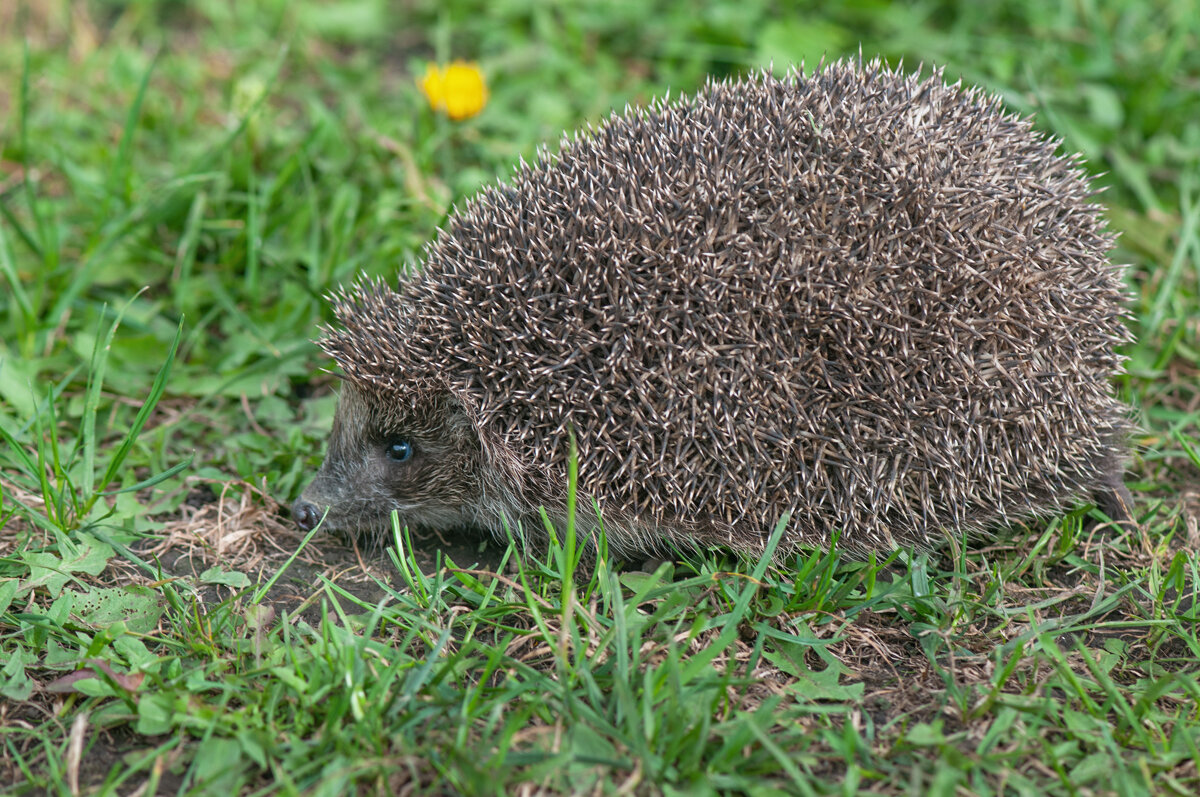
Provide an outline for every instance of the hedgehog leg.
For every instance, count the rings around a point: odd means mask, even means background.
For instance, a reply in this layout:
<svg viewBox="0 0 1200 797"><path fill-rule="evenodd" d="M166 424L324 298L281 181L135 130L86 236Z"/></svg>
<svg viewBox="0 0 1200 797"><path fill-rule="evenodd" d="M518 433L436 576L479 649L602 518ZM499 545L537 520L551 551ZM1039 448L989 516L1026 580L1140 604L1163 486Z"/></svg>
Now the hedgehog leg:
<svg viewBox="0 0 1200 797"><path fill-rule="evenodd" d="M1134 504L1132 496L1119 475L1115 475L1095 491L1093 495L1098 508L1118 525L1126 530L1137 530L1138 526L1134 512Z"/></svg>

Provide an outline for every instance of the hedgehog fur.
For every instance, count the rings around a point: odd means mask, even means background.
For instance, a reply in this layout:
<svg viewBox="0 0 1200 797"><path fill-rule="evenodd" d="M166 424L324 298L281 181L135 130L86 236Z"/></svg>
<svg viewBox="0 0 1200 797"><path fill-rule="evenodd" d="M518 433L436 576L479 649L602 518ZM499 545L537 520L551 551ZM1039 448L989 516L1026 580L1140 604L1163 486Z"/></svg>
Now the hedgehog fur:
<svg viewBox="0 0 1200 797"><path fill-rule="evenodd" d="M1056 155L1057 144L980 92L859 60L798 72L709 83L696 95L625 112L563 144L455 212L400 291L369 281L333 298L339 325L321 343L346 375L327 458L294 512L308 529L328 510L325 525L368 539L382 539L394 509L403 525L432 530L468 527L545 539L539 506L562 522L571 437L577 443L581 507L597 503L610 547L627 554L717 544L750 554L761 551L778 519L791 515L779 550L828 544L835 534L852 551L883 550L1063 510L1090 496L1120 493L1130 415L1109 386L1123 363L1115 348L1127 341L1122 273L1106 256L1112 245L1078 158ZM598 521L582 511L579 528L593 537Z"/></svg>

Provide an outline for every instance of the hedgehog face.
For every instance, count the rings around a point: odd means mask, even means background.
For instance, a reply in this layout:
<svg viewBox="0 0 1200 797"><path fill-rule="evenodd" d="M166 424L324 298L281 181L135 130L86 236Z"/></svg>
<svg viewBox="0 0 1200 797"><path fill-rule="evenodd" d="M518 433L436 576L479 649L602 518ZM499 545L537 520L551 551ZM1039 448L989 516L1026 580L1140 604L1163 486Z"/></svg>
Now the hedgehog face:
<svg viewBox="0 0 1200 797"><path fill-rule="evenodd" d="M447 396L403 405L392 397L376 396L347 381L339 400L326 459L313 481L292 509L301 528L312 529L328 509L324 527L376 547L388 538L391 527L390 512L397 510L401 526L416 530L446 530L474 525L475 510L483 497L478 476L480 453L479 440L461 408Z"/></svg>

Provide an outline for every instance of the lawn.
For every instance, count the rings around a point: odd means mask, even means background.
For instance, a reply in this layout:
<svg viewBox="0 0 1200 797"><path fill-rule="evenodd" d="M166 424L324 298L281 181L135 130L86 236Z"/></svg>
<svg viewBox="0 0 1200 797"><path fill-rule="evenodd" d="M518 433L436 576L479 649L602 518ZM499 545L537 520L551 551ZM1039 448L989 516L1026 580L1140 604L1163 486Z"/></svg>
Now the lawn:
<svg viewBox="0 0 1200 797"><path fill-rule="evenodd" d="M16 794L484 793L1063 795L1200 794L1200 638L1197 634L1200 502L1200 9L1190 0L807 2L360 0L0 0L0 792ZM461 202L574 129L660 95L694 92L706 78L860 52L983 87L1085 156L1128 272L1133 343L1117 390L1138 412L1129 482L1141 525L1136 532L1115 530L1087 505L1060 517L868 561L812 550L773 567L715 551L650 567L616 560L577 568L563 549L524 559L496 541L404 539L382 556L354 550L328 534L301 535L286 509L319 466L334 410L336 380L312 339L332 316L324 294L365 274L394 280ZM477 61L490 93L479 115L457 121L434 111L417 85L429 62Z"/></svg>

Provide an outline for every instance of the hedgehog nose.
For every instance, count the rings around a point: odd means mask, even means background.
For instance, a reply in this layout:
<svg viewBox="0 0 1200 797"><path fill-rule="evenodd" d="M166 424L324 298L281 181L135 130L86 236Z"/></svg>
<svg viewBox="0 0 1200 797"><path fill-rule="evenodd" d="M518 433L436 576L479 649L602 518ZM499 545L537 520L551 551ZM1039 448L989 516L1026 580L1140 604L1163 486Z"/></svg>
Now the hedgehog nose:
<svg viewBox="0 0 1200 797"><path fill-rule="evenodd" d="M311 531L318 523L321 519L322 514L316 505L300 497L293 505L292 513L295 520L300 529L305 532Z"/></svg>

